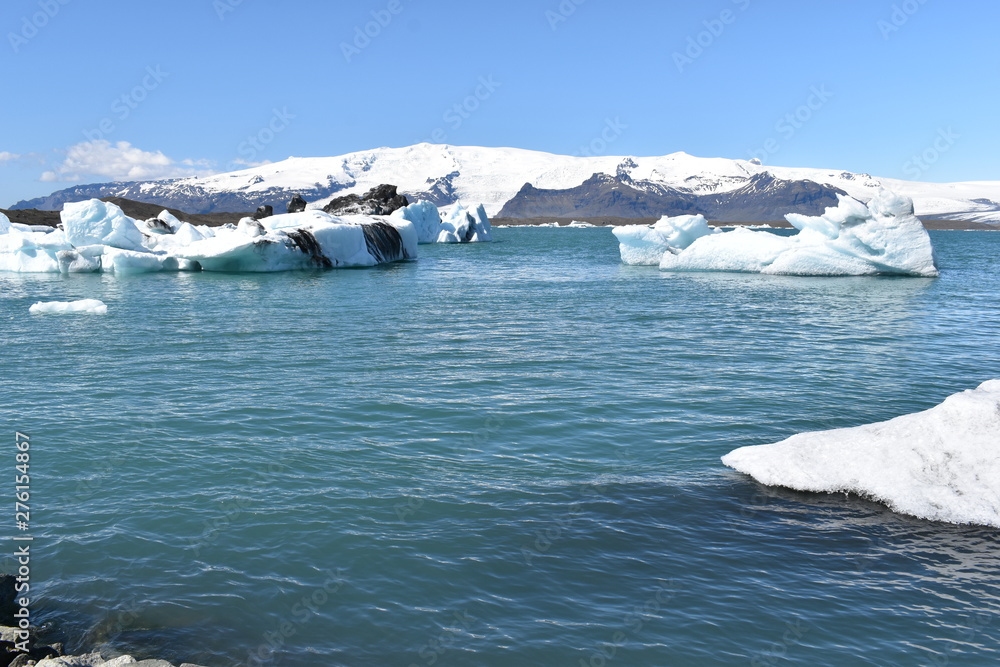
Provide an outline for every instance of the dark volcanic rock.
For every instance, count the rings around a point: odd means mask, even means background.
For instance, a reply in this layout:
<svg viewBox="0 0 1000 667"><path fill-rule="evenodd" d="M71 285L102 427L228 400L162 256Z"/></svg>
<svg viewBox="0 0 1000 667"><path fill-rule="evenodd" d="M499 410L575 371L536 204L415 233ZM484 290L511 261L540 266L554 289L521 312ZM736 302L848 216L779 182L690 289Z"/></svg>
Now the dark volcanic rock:
<svg viewBox="0 0 1000 667"><path fill-rule="evenodd" d="M0 625L5 626L16 626L17 622L14 616L18 608L16 604L16 581L14 576L9 574L4 574L0 576Z"/></svg>
<svg viewBox="0 0 1000 667"><path fill-rule="evenodd" d="M748 179L744 186L729 192L701 195L647 181L636 181L620 169L618 175L596 174L579 186L561 190L541 190L527 183L517 195L505 205L497 218L583 218L606 217L637 218L700 214L717 221L763 222L781 220L788 212L819 216L827 207L838 205L837 194L846 194L840 189L808 181L783 181L768 173L758 174Z"/></svg>
<svg viewBox="0 0 1000 667"><path fill-rule="evenodd" d="M543 190L526 183L519 193L504 206L498 217L522 218L527 217L573 217L596 216L627 217L659 217L663 215L698 214L698 196L657 184L643 184L645 189L640 189L627 178L614 177L604 174L596 174L579 186L563 190Z"/></svg>
<svg viewBox="0 0 1000 667"><path fill-rule="evenodd" d="M10 221L23 224L56 227L61 222L59 212L55 211L43 211L35 209L28 209L10 210L0 209L0 213L2 213L8 217Z"/></svg>
<svg viewBox="0 0 1000 667"><path fill-rule="evenodd" d="M806 180L790 181L779 179L766 172L752 176L746 185L733 191L702 198L702 205L709 219L724 221L759 221L782 220L786 214L793 213L808 215L820 215L829 207L838 205L838 194L847 195L843 190Z"/></svg>
<svg viewBox="0 0 1000 667"><path fill-rule="evenodd" d="M407 198L397 193L397 186L384 184L371 189L365 194L360 196L355 194L335 198L324 207L324 211L333 215L350 215L354 214L367 215L388 215L399 209L409 205Z"/></svg>
<svg viewBox="0 0 1000 667"><path fill-rule="evenodd" d="M289 202L287 206L287 213L298 213L306 210L307 202L297 193Z"/></svg>
<svg viewBox="0 0 1000 667"><path fill-rule="evenodd" d="M255 220L259 220L267 218L273 216L273 207L269 205L264 205L259 207L253 217Z"/></svg>

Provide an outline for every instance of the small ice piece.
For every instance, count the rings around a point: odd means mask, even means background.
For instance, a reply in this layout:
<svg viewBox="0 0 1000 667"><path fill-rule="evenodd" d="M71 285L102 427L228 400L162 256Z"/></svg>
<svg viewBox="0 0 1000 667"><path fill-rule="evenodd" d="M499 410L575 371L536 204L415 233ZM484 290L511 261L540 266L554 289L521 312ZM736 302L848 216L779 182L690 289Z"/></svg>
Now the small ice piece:
<svg viewBox="0 0 1000 667"><path fill-rule="evenodd" d="M59 314L76 313L99 314L106 314L108 309L106 304L99 300L95 299L84 299L82 300L63 302L56 301L50 302L38 302L32 305L29 309L29 313L34 314Z"/></svg>
<svg viewBox="0 0 1000 667"><path fill-rule="evenodd" d="M1000 380L991 380L974 389L952 395L941 404L923 412L902 416L885 422L821 432L802 433L775 444L747 447L735 450L722 459L724 464L755 478L759 483L811 492L854 493L882 502L897 512L931 520L1000 527Z"/></svg>
<svg viewBox="0 0 1000 667"><path fill-rule="evenodd" d="M251 238L256 238L256 237L265 235L265 230L263 226L256 218L250 217L244 217L239 222L236 228L236 231Z"/></svg>
<svg viewBox="0 0 1000 667"><path fill-rule="evenodd" d="M157 219L167 225L172 230L176 232L182 224L180 220L168 211L165 209L158 214Z"/></svg>

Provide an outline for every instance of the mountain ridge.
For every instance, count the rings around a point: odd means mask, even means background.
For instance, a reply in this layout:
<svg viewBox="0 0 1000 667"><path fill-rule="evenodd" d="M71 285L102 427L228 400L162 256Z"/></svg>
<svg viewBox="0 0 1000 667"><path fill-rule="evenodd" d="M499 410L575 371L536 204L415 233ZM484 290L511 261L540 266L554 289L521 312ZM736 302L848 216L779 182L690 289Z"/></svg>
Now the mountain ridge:
<svg viewBox="0 0 1000 667"><path fill-rule="evenodd" d="M68 201L115 196L198 213L254 210L262 204L280 208L296 193L319 209L333 197L362 193L382 183L393 183L410 200L426 199L442 207L458 202L483 203L490 215L519 210L530 212L522 191L527 184L537 191L548 191L549 208L543 208L537 194L530 210L545 216L557 211L571 216L583 214L633 217L695 211L717 219L762 220L778 218L791 211L818 215L842 192L866 202L882 186L913 198L920 216L1000 223L1000 182L926 183L879 178L847 171L763 166L755 161L695 157L682 152L659 156L564 156L522 149L420 144L401 148L382 148L325 158L289 158L283 161L206 177L79 185L15 204L12 208L58 209ZM564 203L576 196L576 208L566 210ZM591 181L597 173L603 176L600 183ZM631 210L625 201L634 200ZM792 203L794 209L780 210Z"/></svg>

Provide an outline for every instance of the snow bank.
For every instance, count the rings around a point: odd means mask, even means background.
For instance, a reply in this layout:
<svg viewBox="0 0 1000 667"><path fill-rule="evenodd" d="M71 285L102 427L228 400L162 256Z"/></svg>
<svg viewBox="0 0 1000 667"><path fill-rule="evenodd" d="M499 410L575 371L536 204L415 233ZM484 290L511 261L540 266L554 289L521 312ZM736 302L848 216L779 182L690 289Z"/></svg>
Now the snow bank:
<svg viewBox="0 0 1000 667"><path fill-rule="evenodd" d="M933 277L938 275L930 239L921 222L914 216L912 199L881 190L867 206L849 197L839 196L839 206L830 208L821 216L812 217L790 213L786 218L800 232L789 237L741 228L724 233L708 234L699 225L665 232L652 228L614 230L620 241L623 261L627 263L649 264L662 247L659 263L661 270L680 271L732 271L787 275L899 275Z"/></svg>
<svg viewBox="0 0 1000 667"><path fill-rule="evenodd" d="M125 274L165 271L213 270L218 271L279 271L312 268L359 267L416 258L418 233L409 219L360 216L335 217L318 210L270 217L262 222L246 218L236 226L210 228L182 222L165 210L156 218L139 223L125 215L117 205L95 200L66 204L61 214L62 230L35 231L14 226L4 217L0 222L0 271L59 273L98 272Z"/></svg>
<svg viewBox="0 0 1000 667"><path fill-rule="evenodd" d="M102 301L94 299L85 299L69 302L38 302L32 305L29 309L30 314L59 314L72 313L107 314L107 306Z"/></svg>
<svg viewBox="0 0 1000 667"><path fill-rule="evenodd" d="M674 217L665 216L652 227L640 226L618 227L612 230L620 243L620 249L623 262L632 265L648 265L659 266L666 253L674 254L689 246L699 238L713 233L703 215L686 215Z"/></svg>
<svg viewBox="0 0 1000 667"><path fill-rule="evenodd" d="M975 389L955 394L933 409L880 423L830 431L799 434L775 444L737 449L723 458L723 463L766 484L813 492L852 492L883 502L893 510L925 519L1000 527L1000 380L992 380Z"/></svg>

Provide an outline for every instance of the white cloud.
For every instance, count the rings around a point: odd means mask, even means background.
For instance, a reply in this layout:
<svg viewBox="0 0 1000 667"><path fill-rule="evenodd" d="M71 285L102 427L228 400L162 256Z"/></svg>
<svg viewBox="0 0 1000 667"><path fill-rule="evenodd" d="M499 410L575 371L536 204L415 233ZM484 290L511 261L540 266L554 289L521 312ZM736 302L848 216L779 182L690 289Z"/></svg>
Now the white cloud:
<svg viewBox="0 0 1000 667"><path fill-rule="evenodd" d="M16 160L21 158L22 156L18 154L11 153L6 151L0 151L0 163Z"/></svg>
<svg viewBox="0 0 1000 667"><path fill-rule="evenodd" d="M154 180L159 179L209 175L215 173L209 162L203 160L197 161L188 159L177 161L158 151L144 151L122 140L113 144L104 139L79 143L67 149L65 160L54 169L44 172L39 179L44 182L62 181L66 182L79 181L93 176L112 181Z"/></svg>

